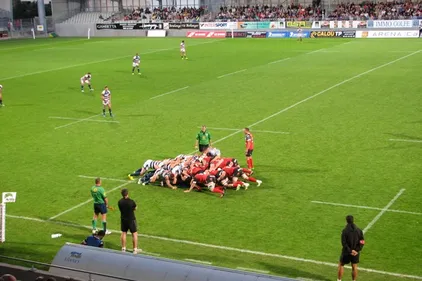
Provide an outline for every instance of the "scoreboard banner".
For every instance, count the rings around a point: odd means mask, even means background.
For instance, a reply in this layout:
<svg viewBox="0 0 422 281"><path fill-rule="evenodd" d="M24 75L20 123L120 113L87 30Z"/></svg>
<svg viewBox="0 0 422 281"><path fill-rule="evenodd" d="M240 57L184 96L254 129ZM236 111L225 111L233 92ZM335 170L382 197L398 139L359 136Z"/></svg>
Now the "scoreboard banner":
<svg viewBox="0 0 422 281"><path fill-rule="evenodd" d="M163 23L149 23L143 24L145 23L138 23L123 22L119 23L113 23L107 24L109 23L104 23L96 24L96 29L99 30L155 30L159 30L164 28Z"/></svg>

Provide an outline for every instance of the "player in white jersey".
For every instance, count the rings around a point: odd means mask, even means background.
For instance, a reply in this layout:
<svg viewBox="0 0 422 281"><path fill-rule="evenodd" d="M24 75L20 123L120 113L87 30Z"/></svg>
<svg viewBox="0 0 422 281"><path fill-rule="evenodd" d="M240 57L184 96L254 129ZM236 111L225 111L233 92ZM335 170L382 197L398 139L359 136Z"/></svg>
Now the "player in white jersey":
<svg viewBox="0 0 422 281"><path fill-rule="evenodd" d="M106 113L105 112L107 107L111 118L112 117L113 117L111 105L111 92L108 87L109 86L105 86L104 90L103 90L101 95L103 106L103 117L106 117Z"/></svg>
<svg viewBox="0 0 422 281"><path fill-rule="evenodd" d="M183 39L182 42L180 44L180 54L182 59L186 59L186 60L188 59L186 55L186 49L185 44Z"/></svg>
<svg viewBox="0 0 422 281"><path fill-rule="evenodd" d="M297 31L298 35L298 40L301 41L302 41L303 33L302 34L302 29L300 28L299 27Z"/></svg>
<svg viewBox="0 0 422 281"><path fill-rule="evenodd" d="M0 85L0 106L4 106L3 101L2 95L3 87L4 86Z"/></svg>
<svg viewBox="0 0 422 281"><path fill-rule="evenodd" d="M81 88L81 92L84 92L84 85L87 84L90 90L91 91L95 90L91 87L91 73L89 72L80 78Z"/></svg>
<svg viewBox="0 0 422 281"><path fill-rule="evenodd" d="M137 68L138 74L139 75L141 75L139 66L140 64L140 57L137 52L136 54L133 58L132 63L132 75L134 75L135 68Z"/></svg>

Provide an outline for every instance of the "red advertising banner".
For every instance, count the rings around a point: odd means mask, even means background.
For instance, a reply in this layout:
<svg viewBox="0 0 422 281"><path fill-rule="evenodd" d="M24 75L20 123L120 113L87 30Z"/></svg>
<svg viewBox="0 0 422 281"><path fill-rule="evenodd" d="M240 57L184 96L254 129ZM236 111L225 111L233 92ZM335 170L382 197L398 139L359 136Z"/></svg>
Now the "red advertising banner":
<svg viewBox="0 0 422 281"><path fill-rule="evenodd" d="M207 32L199 31L195 31L191 32L187 32L187 34L186 36L190 38L225 38L226 36L226 32L224 31L217 31L215 32L211 31Z"/></svg>

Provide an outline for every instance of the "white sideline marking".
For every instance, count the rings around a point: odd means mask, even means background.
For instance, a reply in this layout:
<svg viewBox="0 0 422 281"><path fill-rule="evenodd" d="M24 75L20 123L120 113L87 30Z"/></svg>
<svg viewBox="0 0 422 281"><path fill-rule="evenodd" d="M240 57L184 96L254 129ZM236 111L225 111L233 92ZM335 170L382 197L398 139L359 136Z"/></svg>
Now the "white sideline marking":
<svg viewBox="0 0 422 281"><path fill-rule="evenodd" d="M212 264L211 262L198 260L192 259L185 259L183 260L188 261L196 263L204 264L208 265L212 265Z"/></svg>
<svg viewBox="0 0 422 281"><path fill-rule="evenodd" d="M230 73L219 76L216 78L218 79L233 75L239 73L246 71L248 69L244 69Z"/></svg>
<svg viewBox="0 0 422 281"><path fill-rule="evenodd" d="M240 270L247 271L262 273L265 274L271 273L268 271L262 270L249 268L241 267L240 267L235 268Z"/></svg>
<svg viewBox="0 0 422 281"><path fill-rule="evenodd" d="M67 124L56 127L53 129L58 129L70 126L74 124L76 124L84 121L88 121L88 120L101 115L102 114L96 114L98 115L94 115L90 117L82 119L80 119L77 121L72 122Z"/></svg>
<svg viewBox="0 0 422 281"><path fill-rule="evenodd" d="M290 57L282 59L275 61L273 61L268 63L269 65L272 64L279 63L290 59Z"/></svg>
<svg viewBox="0 0 422 281"><path fill-rule="evenodd" d="M254 130L254 132L262 133L266 133L281 134L290 134L290 132L275 131L259 130ZM208 127L206 128L214 130L231 131L235 131L244 130L242 129L225 128ZM200 128L202 127L198 127L196 128Z"/></svg>
<svg viewBox="0 0 422 281"><path fill-rule="evenodd" d="M401 195L405 190L406 189L401 189L396 195L381 211L365 228L363 231L363 233L366 233L380 218L389 208Z"/></svg>
<svg viewBox="0 0 422 281"><path fill-rule="evenodd" d="M363 209L376 210L383 210L383 208L372 207L368 206L363 206L346 204L330 202L318 201L311 201L312 203L328 205L346 207L350 207ZM407 214L418 215L422 215L422 213L414 212L399 210L392 209L388 209L387 212L402 213Z"/></svg>
<svg viewBox="0 0 422 281"><path fill-rule="evenodd" d="M51 119L72 120L80 120L92 122L96 122L111 123L120 123L119 121L115 121L101 120L82 119L78 118L61 117L53 116L48 117Z"/></svg>
<svg viewBox="0 0 422 281"><path fill-rule="evenodd" d="M106 62L126 58L130 58L130 54L125 56L121 56L112 58L84 63L76 64L62 67L51 69L34 72L19 75L2 78L0 78L1 81L8 80L29 76L56 71L67 69L94 64ZM147 52L139 53L142 55L156 53L169 50L178 49L178 47L174 48L160 49ZM191 47L200 45L205 44L223 41L224 40L219 40L215 41L208 41L190 45Z"/></svg>
<svg viewBox="0 0 422 281"><path fill-rule="evenodd" d="M263 252L224 246L203 243L186 240L182 240L152 235L142 234L138 234L138 236L146 238L160 240L170 242L192 245L216 249L250 254L277 258L309 263L328 266L336 268L339 267L337 263L326 262L314 260L295 257L277 254L267 253ZM40 222L45 223L52 223L65 226L78 227L82 227L90 230L93 226L85 226L76 224L57 221L44 220L36 218L22 216L6 215L6 217L25 220ZM422 276L413 275L396 273L372 269L359 267L359 270L374 273L385 275L393 276L403 278L408 278L412 279L422 280ZM114 233L120 233L120 231L109 229Z"/></svg>
<svg viewBox="0 0 422 281"><path fill-rule="evenodd" d="M306 53L307 55L312 54L325 50L325 48L321 48L323 49L317 49L317 50Z"/></svg>
<svg viewBox="0 0 422 281"><path fill-rule="evenodd" d="M156 253L154 253L146 251L142 251L138 253L143 254L145 254L155 256L162 256L160 254Z"/></svg>
<svg viewBox="0 0 422 281"><path fill-rule="evenodd" d="M56 218L74 210L80 207L93 201L93 200L91 197L90 199L83 202L68 209L48 219L51 220L56 219ZM133 182L126 182L106 192L108 193L112 192L125 186Z"/></svg>
<svg viewBox="0 0 422 281"><path fill-rule="evenodd" d="M99 177L101 179L103 180L107 180L119 182L127 182L125 183L134 182L132 181L119 179L111 178ZM98 178L98 177L94 176L78 175L78 177L83 178L91 179L95 179Z"/></svg>
<svg viewBox="0 0 422 281"><path fill-rule="evenodd" d="M171 91L167 92L163 94L158 95L150 98L150 100L153 99L167 95L177 92L184 90L190 87L188 86L181 88Z"/></svg>
<svg viewBox="0 0 422 281"><path fill-rule="evenodd" d="M273 114L252 124L248 126L249 128L255 126L272 118L297 106L314 98L324 93L340 86L353 80L370 73L379 69L385 67L394 63L400 61L416 54L420 53L422 50L420 50L404 56L389 62L376 67L369 70L361 73L336 84L302 100ZM213 142L214 144L222 141L234 135L243 131L244 130L238 130L228 135ZM190 153L196 153L196 150Z"/></svg>
<svg viewBox="0 0 422 281"><path fill-rule="evenodd" d="M422 140L417 140L401 139L389 139L389 141L393 141L404 142L409 142L418 143L422 143Z"/></svg>

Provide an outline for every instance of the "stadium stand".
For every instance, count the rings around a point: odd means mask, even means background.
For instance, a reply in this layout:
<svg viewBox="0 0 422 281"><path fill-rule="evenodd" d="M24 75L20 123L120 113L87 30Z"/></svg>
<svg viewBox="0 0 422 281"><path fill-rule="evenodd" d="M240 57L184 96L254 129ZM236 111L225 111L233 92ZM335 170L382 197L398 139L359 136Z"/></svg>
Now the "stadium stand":
<svg viewBox="0 0 422 281"><path fill-rule="evenodd" d="M109 12L108 13L104 12L103 13L99 12L81 12L83 13L79 13L72 17L64 21L63 23L77 24L90 23L111 22L118 18L116 14Z"/></svg>
<svg viewBox="0 0 422 281"><path fill-rule="evenodd" d="M203 8L180 8L178 9L174 7L167 7L163 8L154 8L152 11L148 8L144 9L142 8L133 9L132 13L129 14L124 17L124 20L140 20L163 21L190 22L199 22L205 11Z"/></svg>

